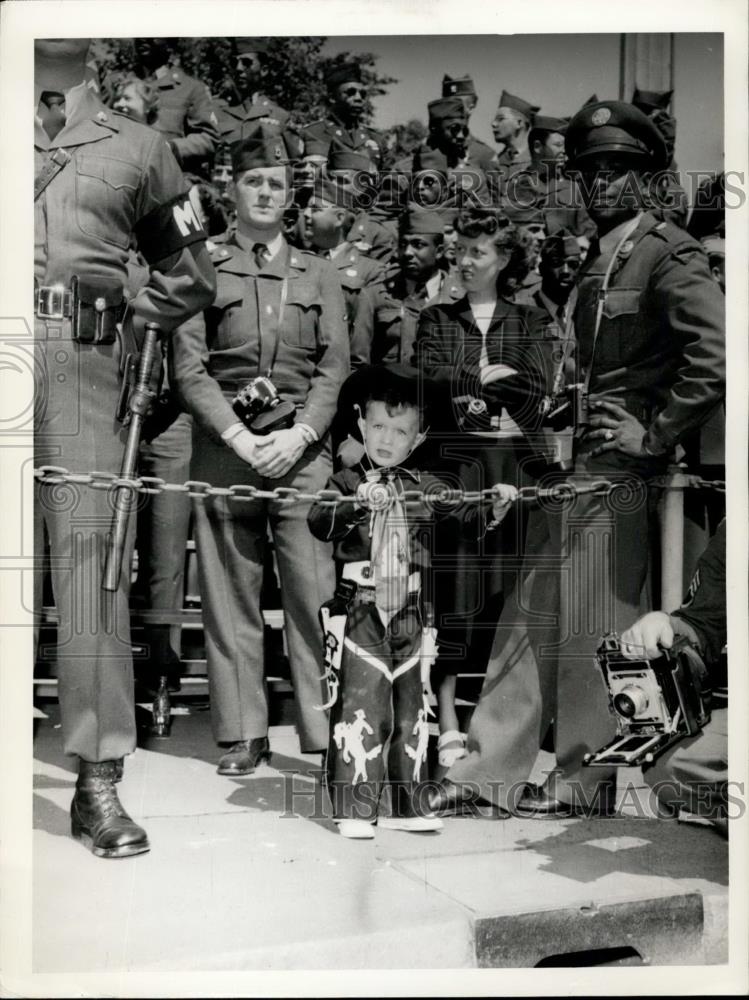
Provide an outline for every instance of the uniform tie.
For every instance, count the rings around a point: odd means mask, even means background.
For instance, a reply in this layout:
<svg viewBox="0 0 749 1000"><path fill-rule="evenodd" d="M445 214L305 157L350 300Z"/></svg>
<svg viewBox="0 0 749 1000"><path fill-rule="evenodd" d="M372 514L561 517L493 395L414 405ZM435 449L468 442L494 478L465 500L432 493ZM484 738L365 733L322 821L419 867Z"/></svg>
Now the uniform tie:
<svg viewBox="0 0 749 1000"><path fill-rule="evenodd" d="M41 95L39 107L39 115L44 129L49 138L53 141L66 124L65 105L65 98L63 94L51 91L44 91Z"/></svg>
<svg viewBox="0 0 749 1000"><path fill-rule="evenodd" d="M252 251L255 262L259 270L263 268L269 256L269 250L266 244L258 242L253 245Z"/></svg>

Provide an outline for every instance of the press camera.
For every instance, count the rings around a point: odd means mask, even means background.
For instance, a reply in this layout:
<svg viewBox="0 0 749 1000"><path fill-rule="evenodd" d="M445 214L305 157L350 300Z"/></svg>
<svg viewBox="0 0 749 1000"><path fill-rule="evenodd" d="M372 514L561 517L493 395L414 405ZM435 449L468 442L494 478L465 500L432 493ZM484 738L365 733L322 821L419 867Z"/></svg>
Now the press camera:
<svg viewBox="0 0 749 1000"><path fill-rule="evenodd" d="M610 711L616 719L617 737L599 751L584 755L583 763L588 766L636 766L650 763L674 743L686 737L696 735L710 719L710 686L706 668L694 646L684 638L677 639L672 648L655 660L625 658L621 651L619 637L614 633L604 636L596 655L597 664L607 691Z"/></svg>
<svg viewBox="0 0 749 1000"><path fill-rule="evenodd" d="M295 423L296 407L292 402L282 400L271 380L263 376L258 376L250 381L232 400L232 407L239 418L249 430L258 435L265 435L277 430L289 428Z"/></svg>

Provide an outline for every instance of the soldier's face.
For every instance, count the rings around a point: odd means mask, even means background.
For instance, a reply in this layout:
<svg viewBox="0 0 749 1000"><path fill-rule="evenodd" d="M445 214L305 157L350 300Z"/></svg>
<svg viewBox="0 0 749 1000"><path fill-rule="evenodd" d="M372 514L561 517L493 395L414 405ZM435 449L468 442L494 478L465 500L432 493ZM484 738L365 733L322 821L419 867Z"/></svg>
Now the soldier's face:
<svg viewBox="0 0 749 1000"><path fill-rule="evenodd" d="M362 429L364 444L373 463L381 467L391 467L403 464L414 449L424 438L419 428L420 423L419 410L414 406L389 407L382 401L369 400Z"/></svg>
<svg viewBox="0 0 749 1000"><path fill-rule="evenodd" d="M244 91L250 88L258 78L260 67L260 59L257 53L253 52L246 52L237 56L236 63L236 81L239 87Z"/></svg>
<svg viewBox="0 0 749 1000"><path fill-rule="evenodd" d="M499 107L492 122L492 130L496 142L506 142L518 134L520 123L517 113L511 109L504 107Z"/></svg>
<svg viewBox="0 0 749 1000"><path fill-rule="evenodd" d="M327 249L337 245L342 225L346 215L345 210L321 199L312 198L304 212L305 224L305 236L316 248Z"/></svg>
<svg viewBox="0 0 749 1000"><path fill-rule="evenodd" d="M443 239L442 254L445 259L451 263L455 263L456 257L456 251L455 251L458 235L452 223L451 222L445 225L443 233Z"/></svg>
<svg viewBox="0 0 749 1000"><path fill-rule="evenodd" d="M363 111L367 96L367 89L363 84L358 81L347 81L340 84L336 89L334 95L334 103L341 110L351 113L359 113Z"/></svg>
<svg viewBox="0 0 749 1000"><path fill-rule="evenodd" d="M117 97L113 105L114 109L141 123L145 123L146 119L146 113L144 100L138 92L134 83L130 83L124 87Z"/></svg>
<svg viewBox="0 0 749 1000"><path fill-rule="evenodd" d="M417 173L414 177L414 201L423 206L428 206L436 204L442 200L446 186L446 180L443 175L436 171L428 170Z"/></svg>
<svg viewBox="0 0 749 1000"><path fill-rule="evenodd" d="M400 245L400 254L401 266L406 276L417 281L427 279L435 272L442 240L437 236L429 234L405 234L402 238Z"/></svg>
<svg viewBox="0 0 749 1000"><path fill-rule="evenodd" d="M167 63L169 58L170 50L169 41L165 38L138 38L133 40L137 59L147 70L152 71Z"/></svg>
<svg viewBox="0 0 749 1000"><path fill-rule="evenodd" d="M235 181L235 197L238 221L253 228L262 230L278 228L282 223L284 211L288 204L290 191L286 166L256 167L243 173Z"/></svg>
<svg viewBox="0 0 749 1000"><path fill-rule="evenodd" d="M495 286L499 275L509 261L509 253L497 249L492 236L487 235L471 238L458 234L455 250L457 262L459 266L463 285L467 292L486 291Z"/></svg>
<svg viewBox="0 0 749 1000"><path fill-rule="evenodd" d="M568 294L574 285L581 261L580 255L565 255L556 253L542 260L539 268L542 276L544 287L550 286L551 290L556 293Z"/></svg>
<svg viewBox="0 0 749 1000"><path fill-rule="evenodd" d="M433 134L442 148L453 148L457 150L462 150L465 146L468 134L468 128L466 119L457 117L442 119L433 122L432 129Z"/></svg>
<svg viewBox="0 0 749 1000"><path fill-rule="evenodd" d="M640 159L603 153L585 158L576 167L576 172L579 176L579 187L581 196L589 215L599 228L603 227L610 229L635 214L644 204Z"/></svg>
<svg viewBox="0 0 749 1000"><path fill-rule="evenodd" d="M565 153L565 140L563 135L555 132L545 134L545 138L534 143L534 157L550 167L561 167L564 163L566 158Z"/></svg>

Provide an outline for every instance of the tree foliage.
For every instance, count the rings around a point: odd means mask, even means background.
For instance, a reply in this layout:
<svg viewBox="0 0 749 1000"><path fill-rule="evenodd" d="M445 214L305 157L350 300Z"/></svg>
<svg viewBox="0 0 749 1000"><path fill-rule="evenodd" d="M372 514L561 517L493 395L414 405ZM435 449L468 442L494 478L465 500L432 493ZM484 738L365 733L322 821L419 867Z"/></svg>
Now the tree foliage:
<svg viewBox="0 0 749 1000"><path fill-rule="evenodd" d="M293 119L301 123L321 117L326 109L325 75L334 67L352 59L360 64L363 78L369 86L372 97L386 93L389 86L398 82L395 78L378 74L376 67L377 55L369 52L345 52L329 58L321 54L326 37L275 37L268 39L268 51L262 55L260 90L290 113ZM204 81L215 96L225 98L231 102L236 100L232 78L234 55L232 39L227 37L177 38L173 60L189 74ZM111 93L118 77L139 72L131 39L97 39L92 50L103 85L103 94ZM366 110L365 121L370 121L374 112L371 100Z"/></svg>

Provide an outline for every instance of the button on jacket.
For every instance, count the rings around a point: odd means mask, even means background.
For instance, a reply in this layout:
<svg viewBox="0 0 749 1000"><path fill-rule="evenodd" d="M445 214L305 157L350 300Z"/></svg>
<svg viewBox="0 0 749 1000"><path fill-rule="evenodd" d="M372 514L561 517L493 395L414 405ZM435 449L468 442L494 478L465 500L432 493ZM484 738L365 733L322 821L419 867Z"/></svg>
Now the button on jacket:
<svg viewBox="0 0 749 1000"><path fill-rule="evenodd" d="M173 346L174 380L184 405L215 438L238 420L229 402L237 390L259 374L266 375L273 359L273 345L277 339L278 348L271 378L281 397L297 404L297 420L311 426L321 438L327 430L335 412L339 388L349 371L349 344L343 296L336 273L330 263L285 244L260 273L251 253L242 249L233 236L227 243L217 247L213 254L217 283L216 301L205 313L177 331ZM286 293L280 329L278 320L284 282Z"/></svg>

